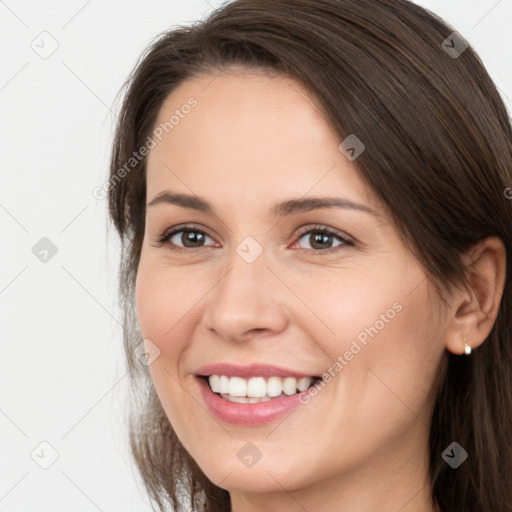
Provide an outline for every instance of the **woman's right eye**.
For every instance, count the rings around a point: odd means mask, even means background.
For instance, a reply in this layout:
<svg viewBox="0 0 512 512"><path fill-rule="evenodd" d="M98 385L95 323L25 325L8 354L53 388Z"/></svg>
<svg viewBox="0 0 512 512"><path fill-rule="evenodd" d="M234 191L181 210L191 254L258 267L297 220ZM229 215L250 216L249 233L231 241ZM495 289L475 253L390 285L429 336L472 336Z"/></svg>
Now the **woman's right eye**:
<svg viewBox="0 0 512 512"><path fill-rule="evenodd" d="M158 239L158 242L161 246L167 244L171 250L176 250L200 248L205 247L204 243L207 238L213 241L210 236L203 231L193 227L188 227L181 226L166 232Z"/></svg>

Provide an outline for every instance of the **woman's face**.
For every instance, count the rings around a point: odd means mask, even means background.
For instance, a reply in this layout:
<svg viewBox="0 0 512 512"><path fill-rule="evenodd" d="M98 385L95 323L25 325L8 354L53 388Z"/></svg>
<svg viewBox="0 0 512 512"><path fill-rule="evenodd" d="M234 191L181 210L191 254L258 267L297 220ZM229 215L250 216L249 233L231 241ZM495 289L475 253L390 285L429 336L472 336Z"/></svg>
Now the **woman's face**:
<svg viewBox="0 0 512 512"><path fill-rule="evenodd" d="M384 473L398 478L421 472L427 464L427 446L434 378L444 350L444 321L421 267L405 248L380 201L359 177L356 167L361 146L341 142L314 106L314 101L299 84L283 78L233 70L216 76L205 75L186 81L173 92L162 107L155 128L161 127L148 157L146 227L136 286L137 313L148 352L153 354L149 370L161 403L180 441L209 478L219 486L234 492L267 492L295 490L330 482L338 488L347 479ZM296 393L317 377L325 378L307 391ZM362 141L366 152L372 152L372 141ZM158 242L175 227L179 229L164 242ZM214 391L206 383L211 374Z"/></svg>

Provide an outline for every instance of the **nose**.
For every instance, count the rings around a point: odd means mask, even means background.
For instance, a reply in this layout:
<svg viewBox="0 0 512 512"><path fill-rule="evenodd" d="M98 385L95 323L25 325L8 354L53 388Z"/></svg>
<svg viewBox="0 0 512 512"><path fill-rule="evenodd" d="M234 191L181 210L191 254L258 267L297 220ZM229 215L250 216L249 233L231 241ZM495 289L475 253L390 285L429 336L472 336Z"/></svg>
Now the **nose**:
<svg viewBox="0 0 512 512"><path fill-rule="evenodd" d="M283 303L284 295L283 285L267 267L267 262L264 251L253 263L248 263L235 252L225 273L212 291L203 319L208 329L224 339L232 341L242 341L256 337L264 337L282 332L287 326L289 319L289 315Z"/></svg>

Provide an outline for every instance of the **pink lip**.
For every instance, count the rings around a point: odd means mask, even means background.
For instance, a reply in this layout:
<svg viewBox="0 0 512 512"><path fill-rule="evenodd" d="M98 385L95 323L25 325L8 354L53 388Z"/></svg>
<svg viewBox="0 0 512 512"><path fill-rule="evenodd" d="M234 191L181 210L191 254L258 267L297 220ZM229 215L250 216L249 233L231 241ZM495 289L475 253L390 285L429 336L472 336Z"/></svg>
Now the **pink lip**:
<svg viewBox="0 0 512 512"><path fill-rule="evenodd" d="M302 405L299 399L302 395L307 395L307 391L288 396L277 397L265 402L241 404L242 403L229 402L213 392L206 381L204 377L197 376L196 379L199 385L203 399L212 415L221 421L228 423L240 425L251 426L263 425L276 420Z"/></svg>
<svg viewBox="0 0 512 512"><path fill-rule="evenodd" d="M257 377L270 377L275 376L283 378L290 377L300 378L305 377L316 377L313 375L299 372L271 365L253 364L246 366L240 366L227 363L220 363L216 364L212 364L201 367L195 374L201 376L220 375L224 375L229 377L236 376L244 378Z"/></svg>

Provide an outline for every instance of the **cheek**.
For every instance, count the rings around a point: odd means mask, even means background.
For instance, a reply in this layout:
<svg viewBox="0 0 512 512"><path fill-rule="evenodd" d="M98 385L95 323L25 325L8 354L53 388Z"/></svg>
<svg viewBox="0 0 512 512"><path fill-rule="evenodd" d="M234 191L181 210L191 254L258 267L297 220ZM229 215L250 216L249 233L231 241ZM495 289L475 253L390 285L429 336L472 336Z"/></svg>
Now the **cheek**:
<svg viewBox="0 0 512 512"><path fill-rule="evenodd" d="M148 369L157 394L168 418L180 439L184 439L186 429L184 423L186 417L197 413L190 408L190 395L184 391L184 383L188 382L190 369L186 363L194 334L194 327L201 321L201 299L207 292L209 284L204 284L204 288L197 285L201 280L191 279L190 274L183 269L173 268L159 261L141 258L136 281L135 297L137 314L141 333L145 339L149 339L158 349L159 355L150 365ZM201 416L197 421L205 421ZM187 414L182 414L187 409Z"/></svg>
<svg viewBox="0 0 512 512"><path fill-rule="evenodd" d="M179 272L175 270L162 268L159 264L151 264L141 261L137 275L135 297L138 320L143 336L152 340L163 352L173 348L182 337L177 334L183 331L189 321L189 315L193 315L194 304L198 301L198 290L185 278L179 276Z"/></svg>
<svg viewBox="0 0 512 512"><path fill-rule="evenodd" d="M189 319L193 311L192 305L197 302L197 292L191 291L185 280L178 277L176 272L169 269L162 269L158 263L149 265L142 258L137 275L135 295L137 315L142 335L156 345L160 351L159 356L148 366L149 373L158 397L173 428L183 442L186 430L183 424L183 410L188 398L181 383L182 377L179 363L187 349L190 334L186 331Z"/></svg>
<svg viewBox="0 0 512 512"><path fill-rule="evenodd" d="M375 414L379 419L380 425L396 432L410 424L421 422L425 425L429 423L434 382L444 351L440 329L440 319L430 304L430 299L427 286L423 285L412 293L404 294L397 299L400 304L392 319L378 321L378 316L361 332L365 334L366 344L361 352L363 356L361 363L365 368L365 388L370 390L364 408L368 421L375 420ZM355 375L350 385L363 384Z"/></svg>
<svg viewBox="0 0 512 512"><path fill-rule="evenodd" d="M435 309L435 301L421 273L412 271L401 275L396 273L378 278L360 275L356 280L348 279L341 283L323 283L325 294L317 300L316 307L322 314L322 320L332 328L335 334L322 338L319 342L331 361L330 373L336 375L335 382L344 403L350 402L349 410L359 410L358 414L352 413L358 424L374 424L376 416L381 421L405 421L410 413L409 407L427 420L428 408L434 378L444 351L439 317Z"/></svg>
<svg viewBox="0 0 512 512"><path fill-rule="evenodd" d="M352 348L355 353L358 349L355 342L363 349L371 344L372 339L383 339L392 329L391 325L401 323L404 319L404 308L410 309L416 306L409 306L410 298L406 296L410 290L402 284L403 280L391 276L385 281L383 276L349 270L341 273L337 280L328 275L305 280L287 281L293 283L293 289L304 302L307 307L299 306L293 320L299 322L304 332L309 333L329 356L333 360ZM315 337L313 328L317 328L318 333Z"/></svg>
<svg viewBox="0 0 512 512"><path fill-rule="evenodd" d="M135 296L137 315L141 332L144 338L150 339L156 343L159 339L162 332L165 332L164 318L165 302L165 291L151 273L140 269L137 276Z"/></svg>

